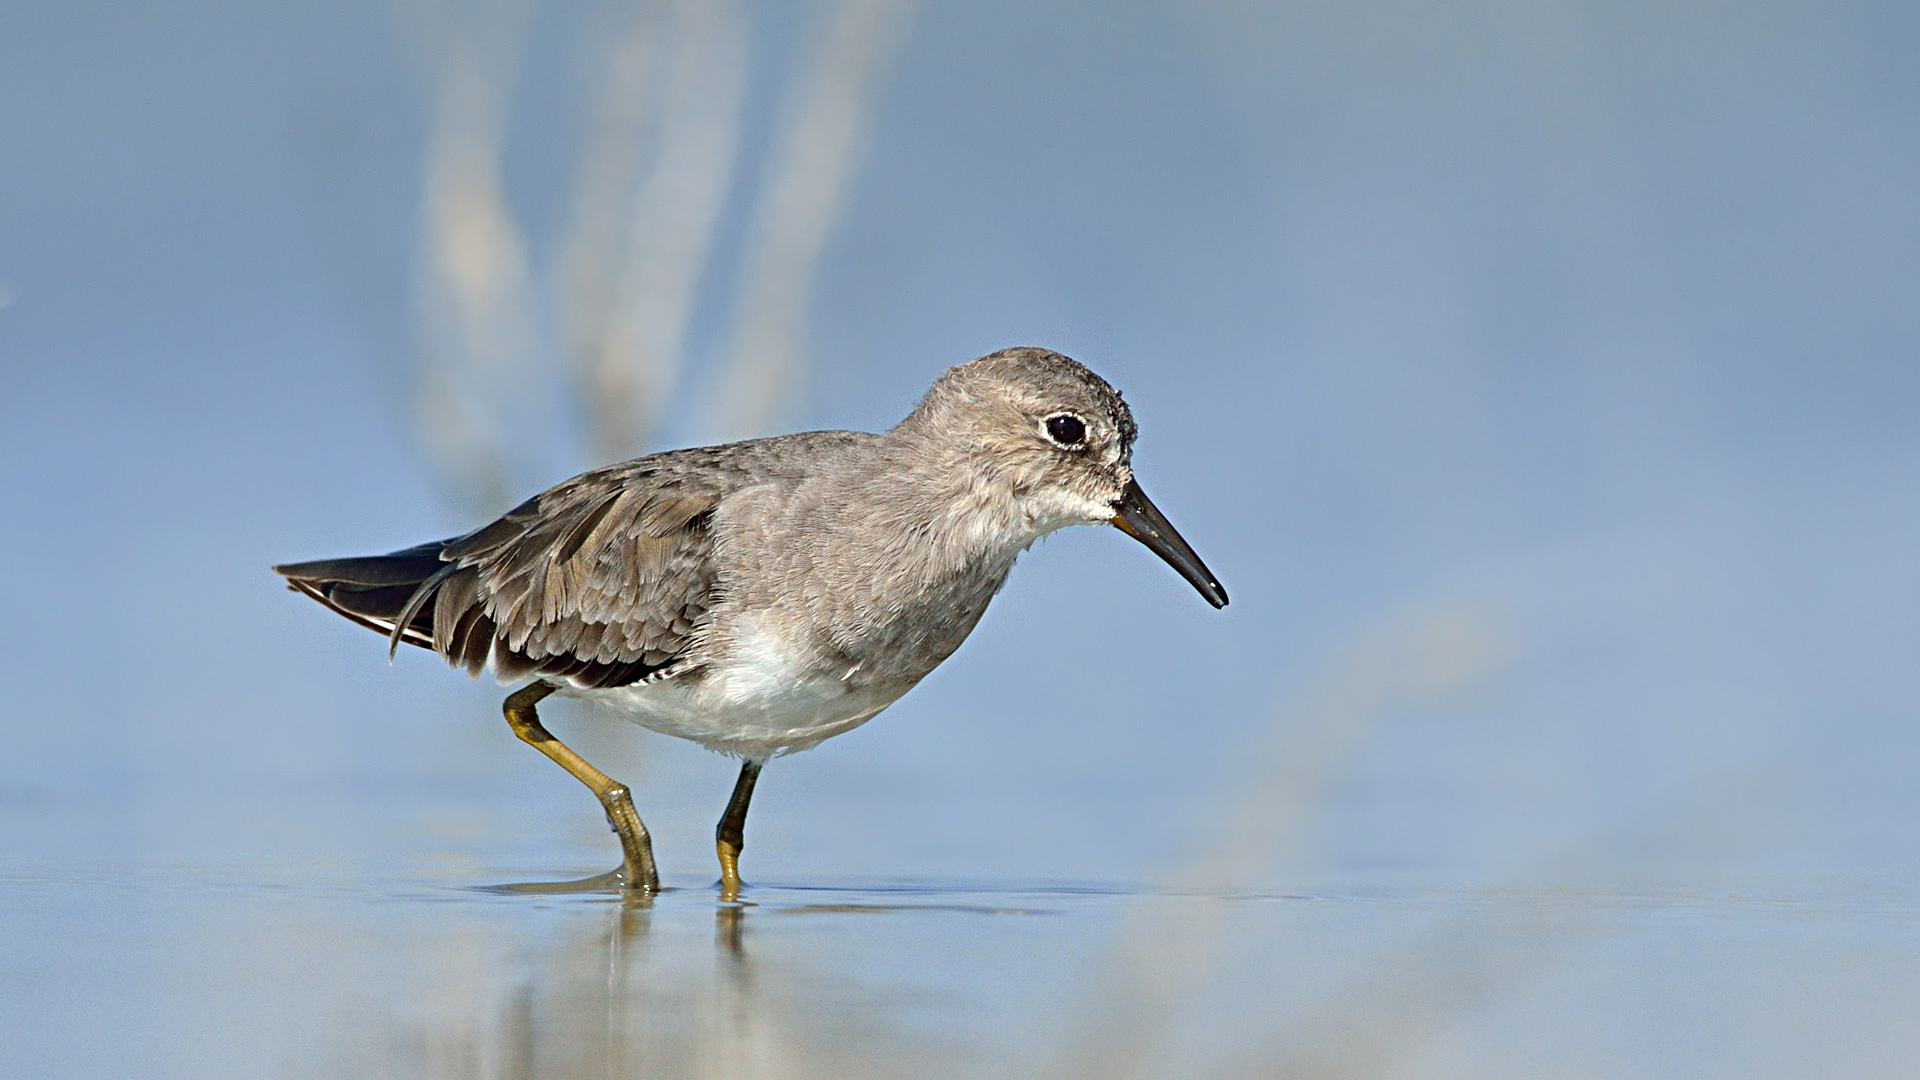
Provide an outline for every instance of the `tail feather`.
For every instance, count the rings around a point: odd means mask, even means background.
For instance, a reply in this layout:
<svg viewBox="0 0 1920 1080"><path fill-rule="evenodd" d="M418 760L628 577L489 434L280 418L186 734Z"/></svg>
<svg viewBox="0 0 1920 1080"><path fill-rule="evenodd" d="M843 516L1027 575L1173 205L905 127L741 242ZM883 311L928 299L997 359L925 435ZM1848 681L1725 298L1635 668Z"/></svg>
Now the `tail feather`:
<svg viewBox="0 0 1920 1080"><path fill-rule="evenodd" d="M423 584L450 565L441 561L442 541L377 556L324 560L272 567L289 581L290 587L311 597L350 620L398 641L433 649L433 612L429 606L411 604Z"/></svg>

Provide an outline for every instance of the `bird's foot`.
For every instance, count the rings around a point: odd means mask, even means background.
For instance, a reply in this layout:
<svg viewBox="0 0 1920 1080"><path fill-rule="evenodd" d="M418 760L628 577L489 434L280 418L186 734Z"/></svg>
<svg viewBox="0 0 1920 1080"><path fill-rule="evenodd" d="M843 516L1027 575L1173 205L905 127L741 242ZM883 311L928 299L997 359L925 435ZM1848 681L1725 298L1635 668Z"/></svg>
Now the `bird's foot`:
<svg viewBox="0 0 1920 1080"><path fill-rule="evenodd" d="M717 853L721 866L721 878L719 883L720 899L726 902L738 901L742 883L738 871L738 857L741 850L724 839L716 842Z"/></svg>

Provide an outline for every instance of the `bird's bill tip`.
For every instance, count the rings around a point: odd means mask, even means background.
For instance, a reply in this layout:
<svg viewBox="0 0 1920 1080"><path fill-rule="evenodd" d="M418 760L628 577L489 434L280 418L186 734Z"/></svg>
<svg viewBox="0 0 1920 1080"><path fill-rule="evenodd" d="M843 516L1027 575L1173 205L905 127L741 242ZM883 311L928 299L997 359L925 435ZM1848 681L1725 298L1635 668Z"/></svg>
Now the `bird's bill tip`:
<svg viewBox="0 0 1920 1080"><path fill-rule="evenodd" d="M1146 546L1176 570L1217 610L1228 605L1228 595L1199 557L1147 497L1136 481L1130 480L1122 496L1114 505L1114 515L1109 522Z"/></svg>

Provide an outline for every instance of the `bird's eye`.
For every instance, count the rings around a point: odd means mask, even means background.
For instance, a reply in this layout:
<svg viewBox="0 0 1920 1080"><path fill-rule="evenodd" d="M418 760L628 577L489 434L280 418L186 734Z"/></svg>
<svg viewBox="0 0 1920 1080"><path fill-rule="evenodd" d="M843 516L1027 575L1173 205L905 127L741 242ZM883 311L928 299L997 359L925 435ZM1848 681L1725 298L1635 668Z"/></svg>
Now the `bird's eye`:
<svg viewBox="0 0 1920 1080"><path fill-rule="evenodd" d="M1060 413L1047 418L1044 423L1047 435L1055 443L1066 448L1077 448L1084 442L1086 435L1086 426L1080 418L1069 413Z"/></svg>

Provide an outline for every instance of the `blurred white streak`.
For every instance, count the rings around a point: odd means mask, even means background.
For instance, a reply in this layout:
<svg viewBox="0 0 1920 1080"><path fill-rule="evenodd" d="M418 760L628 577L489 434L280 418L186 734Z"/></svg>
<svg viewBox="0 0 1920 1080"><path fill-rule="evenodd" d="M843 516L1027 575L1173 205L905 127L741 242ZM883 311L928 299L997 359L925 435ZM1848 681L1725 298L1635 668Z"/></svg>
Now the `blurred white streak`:
<svg viewBox="0 0 1920 1080"><path fill-rule="evenodd" d="M1446 920L1407 943L1371 959L1363 973L1338 991L1288 1017L1278 1032L1242 1051L1213 1074L1236 1078L1269 1077L1279 1080L1354 1080L1400 1074L1409 1060L1441 1033L1527 979L1538 977L1575 938L1579 905L1521 895ZM1581 1074L1571 1070L1557 1074L1570 1078Z"/></svg>
<svg viewBox="0 0 1920 1080"><path fill-rule="evenodd" d="M1253 890L1302 820L1384 717L1394 710L1433 702L1488 678L1508 665L1508 650L1502 628L1487 612L1464 608L1404 610L1388 618L1328 664L1323 672L1275 713L1269 737L1248 756L1257 768L1215 812L1209 842L1198 855L1169 873L1159 893L1142 901L1124 926L1100 976L1088 983L1097 989L1063 1042L1063 1055L1046 1074L1109 1078L1175 1074L1157 1056L1181 1011L1227 960L1229 897Z"/></svg>
<svg viewBox="0 0 1920 1080"><path fill-rule="evenodd" d="M418 269L416 325L419 374L417 413L420 436L431 461L453 493L472 509L491 513L505 508L516 454L512 441L531 401L536 340L526 246L505 202L501 173L502 145L521 38L532 6L527 0L400 0L399 15L425 65L432 92L431 132L426 152L422 244Z"/></svg>
<svg viewBox="0 0 1920 1080"><path fill-rule="evenodd" d="M630 369L642 359L620 353L621 340L613 334L614 305L633 240L634 195L639 183L656 66L665 21L659 1L638 0L627 9L628 25L613 34L600 59L600 97L577 174L573 205L561 257L561 329L586 396L594 443L604 439L601 414L619 411L592 402L596 387L611 387L610 395L626 403L634 393L620 385L634 380Z"/></svg>
<svg viewBox="0 0 1920 1080"><path fill-rule="evenodd" d="M858 168L886 72L908 29L912 14L911 0L840 0L786 105L752 217L730 344L709 423L715 438L739 438L762 434L781 423L796 403L804 375L808 336L807 315L816 265L844 205L846 192Z"/></svg>
<svg viewBox="0 0 1920 1080"><path fill-rule="evenodd" d="M585 155L563 257L563 325L584 402L596 461L631 457L644 451L682 364L689 319L710 252L716 222L731 182L747 76L747 29L742 13L732 0L679 0L668 5L642 1L632 9L630 24L607 52L599 110ZM657 116L649 117L649 103L658 100Z"/></svg>
<svg viewBox="0 0 1920 1080"><path fill-rule="evenodd" d="M1764 833L1779 825L1775 800L1783 778L1774 768L1724 773L1632 824L1571 844L1508 887L1480 892L1469 909L1433 924L1409 940L1369 958L1345 984L1293 1013L1224 1063L1214 1075L1282 1080L1333 1080L1402 1074L1410 1060L1450 1029L1547 970L1574 947L1616 930L1618 912L1700 900L1703 870L1764 842Z"/></svg>

